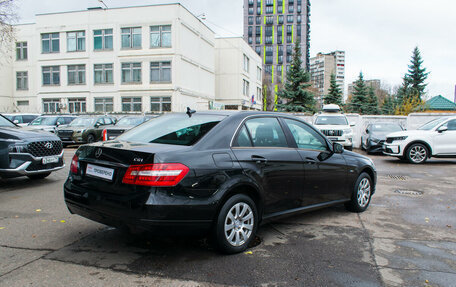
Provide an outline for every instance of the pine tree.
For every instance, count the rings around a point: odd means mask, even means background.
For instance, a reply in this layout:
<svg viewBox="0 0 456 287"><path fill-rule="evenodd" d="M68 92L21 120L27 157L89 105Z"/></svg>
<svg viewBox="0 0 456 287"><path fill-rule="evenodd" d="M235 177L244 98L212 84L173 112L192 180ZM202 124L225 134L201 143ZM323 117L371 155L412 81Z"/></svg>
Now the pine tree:
<svg viewBox="0 0 456 287"><path fill-rule="evenodd" d="M277 108L282 111L295 112L305 112L316 113L316 104L314 96L309 90L311 86L310 79L310 74L305 72L302 66L301 49L298 41L297 41L294 49L293 58L289 72L287 72L286 81L283 89L279 91L278 96L284 103L277 104Z"/></svg>
<svg viewBox="0 0 456 287"><path fill-rule="evenodd" d="M343 96L342 91L336 81L336 76L335 74L331 74L330 83L329 93L324 98L324 103L327 104L336 104L340 106L344 105L343 104L342 99L343 101Z"/></svg>
<svg viewBox="0 0 456 287"><path fill-rule="evenodd" d="M396 105L394 97L389 95L390 96L386 96L381 106L382 114L387 115L394 115L395 111L395 107Z"/></svg>
<svg viewBox="0 0 456 287"><path fill-rule="evenodd" d="M412 56L411 63L408 67L408 72L405 77L404 81L410 89L411 94L418 95L419 99L422 100L425 93L425 89L427 85L425 82L429 74L423 66L423 62L420 51L416 46L414 50Z"/></svg>
<svg viewBox="0 0 456 287"><path fill-rule="evenodd" d="M367 114L376 115L377 115L381 112L379 112L378 101L377 95L375 94L375 90L372 86L368 88L367 103L368 103L367 110Z"/></svg>
<svg viewBox="0 0 456 287"><path fill-rule="evenodd" d="M369 109L367 101L368 93L368 88L366 85L362 72L360 72L359 78L355 83L354 87L354 91L350 102L349 105L348 111L355 113L364 114L368 113Z"/></svg>

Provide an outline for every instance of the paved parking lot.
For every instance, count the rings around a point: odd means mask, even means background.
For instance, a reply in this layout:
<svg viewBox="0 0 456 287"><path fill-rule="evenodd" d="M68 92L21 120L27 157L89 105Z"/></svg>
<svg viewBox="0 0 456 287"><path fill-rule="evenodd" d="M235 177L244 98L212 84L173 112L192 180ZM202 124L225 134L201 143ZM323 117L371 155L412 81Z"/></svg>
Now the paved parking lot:
<svg viewBox="0 0 456 287"><path fill-rule="evenodd" d="M250 286L456 286L456 160L430 160L426 165L416 166L383 156L372 156L378 170L378 188L370 208L363 214L348 213L340 206L289 218L261 227L257 244L245 253L228 256L219 255L204 239L174 238L158 238L130 235L70 214L63 202L62 185L68 172L68 167L41 181L33 181L23 178L0 182L0 286ZM67 149L66 162L70 161L74 150Z"/></svg>

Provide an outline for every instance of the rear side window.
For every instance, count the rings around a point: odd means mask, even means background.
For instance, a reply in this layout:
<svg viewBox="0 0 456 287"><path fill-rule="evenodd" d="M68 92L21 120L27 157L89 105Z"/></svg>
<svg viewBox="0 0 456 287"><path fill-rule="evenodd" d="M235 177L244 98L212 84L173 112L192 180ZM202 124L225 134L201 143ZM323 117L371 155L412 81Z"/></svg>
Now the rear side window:
<svg viewBox="0 0 456 287"><path fill-rule="evenodd" d="M221 115L211 115L193 114L191 118L185 114L168 114L152 119L145 123L129 131L116 139L123 141L146 143L152 143L189 146L194 144L198 141L205 135L215 126L227 116Z"/></svg>
<svg viewBox="0 0 456 287"><path fill-rule="evenodd" d="M239 132L237 137L233 144L234 147L252 147L252 143L250 137L246 128L244 124Z"/></svg>
<svg viewBox="0 0 456 287"><path fill-rule="evenodd" d="M256 118L248 120L245 124L247 129L251 136L253 145L255 147L288 147L288 145L283 131L277 119L275 118L269 117L267 118Z"/></svg>

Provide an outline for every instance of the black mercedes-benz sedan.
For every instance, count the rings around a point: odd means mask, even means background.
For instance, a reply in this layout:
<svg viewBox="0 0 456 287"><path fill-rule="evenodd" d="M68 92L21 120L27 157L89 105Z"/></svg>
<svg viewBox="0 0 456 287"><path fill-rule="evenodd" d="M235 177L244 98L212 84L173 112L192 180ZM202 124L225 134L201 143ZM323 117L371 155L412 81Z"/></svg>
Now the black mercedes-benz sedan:
<svg viewBox="0 0 456 287"><path fill-rule="evenodd" d="M369 158L344 150L340 144L332 143L314 127L295 117L285 114L261 112L190 112L186 113L167 114L151 120L129 131L112 141L96 143L79 147L72 160L69 176L64 186L65 202L71 212L111 226L160 232L165 230L212 235L219 249L227 254L244 251L255 236L259 224L278 217L344 203L348 210L358 212L366 211L375 190L376 170L373 163Z"/></svg>

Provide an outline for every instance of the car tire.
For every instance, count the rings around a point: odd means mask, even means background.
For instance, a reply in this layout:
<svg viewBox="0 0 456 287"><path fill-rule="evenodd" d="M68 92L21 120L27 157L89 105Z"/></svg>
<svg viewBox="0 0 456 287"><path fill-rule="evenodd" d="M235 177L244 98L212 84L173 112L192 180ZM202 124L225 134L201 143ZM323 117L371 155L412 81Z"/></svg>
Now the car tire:
<svg viewBox="0 0 456 287"><path fill-rule="evenodd" d="M420 143L415 143L417 144L412 144L406 151L406 158L410 163L415 164L421 164L425 162L428 158L429 156L429 152L426 146Z"/></svg>
<svg viewBox="0 0 456 287"><path fill-rule="evenodd" d="M236 194L228 199L221 208L214 227L214 237L218 250L226 254L232 254L244 251L255 237L256 232L258 225L258 214L256 205L250 197L244 194Z"/></svg>
<svg viewBox="0 0 456 287"><path fill-rule="evenodd" d="M48 173L42 173L38 174L28 175L29 178L33 180L38 180L43 179L47 177L52 173L50 172L46 172Z"/></svg>
<svg viewBox="0 0 456 287"><path fill-rule="evenodd" d="M355 183L353 192L350 201L345 204L346 209L352 212L358 212L356 213L364 212L368 207L370 203L372 195L373 189L373 183L371 178L368 173L362 172Z"/></svg>
<svg viewBox="0 0 456 287"><path fill-rule="evenodd" d="M95 136L93 134L89 134L87 137L87 143L91 143L95 142Z"/></svg>

